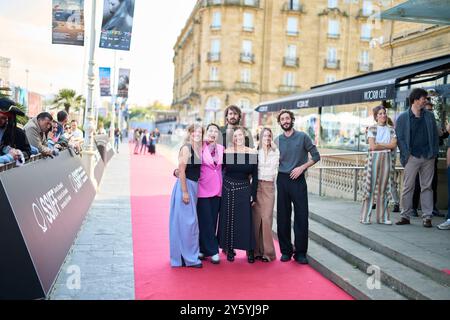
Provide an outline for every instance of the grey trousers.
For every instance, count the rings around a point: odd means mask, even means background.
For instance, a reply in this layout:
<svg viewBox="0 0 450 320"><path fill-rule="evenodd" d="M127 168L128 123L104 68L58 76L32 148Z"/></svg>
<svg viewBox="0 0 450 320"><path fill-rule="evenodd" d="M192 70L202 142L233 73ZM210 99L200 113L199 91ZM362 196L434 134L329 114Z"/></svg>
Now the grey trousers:
<svg viewBox="0 0 450 320"><path fill-rule="evenodd" d="M410 220L410 214L413 207L413 196L414 192L416 175L419 174L421 190L420 198L423 215L422 216L423 219L431 219L433 210L433 197L432 182L434 174L434 166L435 158L430 159L418 158L410 156L404 170L404 175L402 195L402 211L401 216L406 219Z"/></svg>

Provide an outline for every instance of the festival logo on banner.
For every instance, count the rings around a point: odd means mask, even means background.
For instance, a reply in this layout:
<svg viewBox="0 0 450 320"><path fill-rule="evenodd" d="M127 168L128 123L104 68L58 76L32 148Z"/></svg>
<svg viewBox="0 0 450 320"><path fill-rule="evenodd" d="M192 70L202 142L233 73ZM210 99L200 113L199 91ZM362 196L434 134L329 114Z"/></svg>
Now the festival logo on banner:
<svg viewBox="0 0 450 320"><path fill-rule="evenodd" d="M101 67L99 68L100 88L101 96L111 96L110 84L111 68L105 68Z"/></svg>
<svg viewBox="0 0 450 320"><path fill-rule="evenodd" d="M119 97L128 98L129 82L130 74L130 69L119 69L118 91L117 97L118 96Z"/></svg>
<svg viewBox="0 0 450 320"><path fill-rule="evenodd" d="M100 42L100 47L104 48L129 51L130 47L132 31L135 0L104 0L102 27Z"/></svg>
<svg viewBox="0 0 450 320"><path fill-rule="evenodd" d="M84 44L84 0L53 0L52 21L52 44L61 44L83 46Z"/></svg>

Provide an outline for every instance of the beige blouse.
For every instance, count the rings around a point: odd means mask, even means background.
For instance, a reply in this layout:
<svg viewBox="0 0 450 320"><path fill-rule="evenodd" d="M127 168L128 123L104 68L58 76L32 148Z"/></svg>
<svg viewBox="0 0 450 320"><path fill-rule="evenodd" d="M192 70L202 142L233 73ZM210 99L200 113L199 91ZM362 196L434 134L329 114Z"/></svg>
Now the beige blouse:
<svg viewBox="0 0 450 320"><path fill-rule="evenodd" d="M265 151L261 148L258 152L258 179L264 181L274 181L277 175L278 171L280 154L278 148L270 148L266 158Z"/></svg>

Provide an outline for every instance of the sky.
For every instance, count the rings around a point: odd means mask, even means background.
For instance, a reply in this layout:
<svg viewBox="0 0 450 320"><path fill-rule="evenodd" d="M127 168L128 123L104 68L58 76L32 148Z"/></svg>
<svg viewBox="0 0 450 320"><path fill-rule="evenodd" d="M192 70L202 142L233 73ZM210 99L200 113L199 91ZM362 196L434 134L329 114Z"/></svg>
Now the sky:
<svg viewBox="0 0 450 320"><path fill-rule="evenodd" d="M62 88L71 88L85 95L87 88L86 79L88 59L89 28L85 32L85 46L55 45L51 44L52 8L52 0L0 0L0 56L11 58L10 81L22 87L26 87L28 69L28 90L45 95L55 93ZM135 0L135 10L130 51L117 51L116 58L118 68L131 68L128 103L133 104L146 105L156 100L170 105L172 101L173 73L173 47L197 0ZM97 35L95 57L95 67L114 67L114 50L99 48L99 37L103 6L103 0L97 0ZM85 20L89 23L92 0L85 0Z"/></svg>

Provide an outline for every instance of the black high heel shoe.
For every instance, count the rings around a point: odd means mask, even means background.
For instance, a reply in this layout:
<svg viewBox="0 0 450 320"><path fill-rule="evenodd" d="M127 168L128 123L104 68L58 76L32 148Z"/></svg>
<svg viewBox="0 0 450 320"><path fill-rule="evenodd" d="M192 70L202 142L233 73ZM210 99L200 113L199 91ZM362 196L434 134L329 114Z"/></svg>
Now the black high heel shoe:
<svg viewBox="0 0 450 320"><path fill-rule="evenodd" d="M235 261L234 260L234 255L232 253L228 253L227 256L227 260L231 262Z"/></svg>
<svg viewBox="0 0 450 320"><path fill-rule="evenodd" d="M228 251L224 249L222 249L222 253L225 253L223 254L228 255ZM233 256L236 256L236 253L234 249L233 249L231 253Z"/></svg>
<svg viewBox="0 0 450 320"><path fill-rule="evenodd" d="M247 257L248 263L254 263L255 261L254 251L253 250L249 250L248 252L247 250Z"/></svg>

